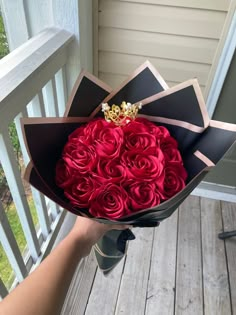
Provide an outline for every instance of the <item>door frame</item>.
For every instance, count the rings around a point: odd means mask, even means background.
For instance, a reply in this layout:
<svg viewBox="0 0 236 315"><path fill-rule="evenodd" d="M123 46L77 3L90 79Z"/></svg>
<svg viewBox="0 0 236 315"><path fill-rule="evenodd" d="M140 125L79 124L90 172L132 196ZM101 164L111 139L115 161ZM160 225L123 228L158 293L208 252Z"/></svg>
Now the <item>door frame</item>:
<svg viewBox="0 0 236 315"><path fill-rule="evenodd" d="M226 77L228 71L234 54L236 45L236 12L234 8L234 12L230 26L228 30L228 33L225 40L224 46L221 53L218 64L216 68L215 74L211 84L206 103L208 111L210 117L211 119L213 115L216 108L219 97Z"/></svg>
<svg viewBox="0 0 236 315"><path fill-rule="evenodd" d="M225 25L224 32L228 31L225 36L222 36L223 43L223 47L221 51L220 57L218 57L218 63L215 69L215 73L208 91L206 104L210 118L212 117L216 108L219 97L221 92L235 51L236 43L236 1L233 0L229 9L229 15ZM193 195L232 202L236 202L236 187L226 186L218 184L206 182L203 181L192 193Z"/></svg>

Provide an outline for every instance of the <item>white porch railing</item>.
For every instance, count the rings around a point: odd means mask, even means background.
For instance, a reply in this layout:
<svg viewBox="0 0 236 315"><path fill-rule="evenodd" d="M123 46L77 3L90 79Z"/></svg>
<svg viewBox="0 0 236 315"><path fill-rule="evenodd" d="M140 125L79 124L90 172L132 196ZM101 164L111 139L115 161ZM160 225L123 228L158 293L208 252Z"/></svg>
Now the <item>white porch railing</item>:
<svg viewBox="0 0 236 315"><path fill-rule="evenodd" d="M1 202L0 203L0 241L4 249L15 275L14 287L20 281L24 279L31 270L45 257L52 247L54 241L64 218L65 214L58 206L50 201L32 187L32 195L37 212L39 223L39 227L35 229L23 184L20 171L18 167L12 144L9 136L8 127L11 122L15 122L16 127L21 147L24 163L25 165L30 161L24 146L20 125L20 118L25 117L56 116L63 114L67 97L67 92L65 74L67 59L67 53L73 38L72 34L66 31L54 28L49 28L22 45L0 61L0 161L2 165L25 236L27 243L26 255L21 253ZM0 295L2 299L8 292L8 290L0 278Z"/></svg>

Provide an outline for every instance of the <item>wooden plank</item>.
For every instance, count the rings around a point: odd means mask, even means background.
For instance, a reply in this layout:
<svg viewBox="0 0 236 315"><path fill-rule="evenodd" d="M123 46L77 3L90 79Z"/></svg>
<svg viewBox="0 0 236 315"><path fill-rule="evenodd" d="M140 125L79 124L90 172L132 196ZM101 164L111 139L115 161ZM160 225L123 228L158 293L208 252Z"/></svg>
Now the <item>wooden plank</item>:
<svg viewBox="0 0 236 315"><path fill-rule="evenodd" d="M99 71L101 72L118 74L123 75L130 75L134 70L148 59L156 68L162 76L166 81L181 82L185 81L191 78L197 78L199 83L204 86L206 83L211 66L206 64L184 62L176 60L172 60L159 58L149 58L146 56L136 56L127 54L123 54L112 52L105 52L101 51L99 54Z"/></svg>
<svg viewBox="0 0 236 315"><path fill-rule="evenodd" d="M124 258L107 276L104 276L103 272L98 269L96 275L91 291L88 303L86 309L85 315L96 314L96 315L113 314L115 313L117 298L120 286L120 284L124 263Z"/></svg>
<svg viewBox="0 0 236 315"><path fill-rule="evenodd" d="M189 196L179 208L179 220L178 243L176 285L176 297L175 314L187 315L191 314L195 314L199 315L203 314L202 280L201 251L200 219L200 202L198 197Z"/></svg>
<svg viewBox="0 0 236 315"><path fill-rule="evenodd" d="M27 242L30 253L35 263L40 253L40 248L38 240L32 218L25 194L24 188L22 183L21 176L15 157L11 142L8 134L6 130L5 134L0 134L0 159L5 175L7 179L8 183L19 217Z"/></svg>
<svg viewBox="0 0 236 315"><path fill-rule="evenodd" d="M218 238L218 233L222 231L222 219L220 203L219 201L207 199L201 199L201 211L202 233L203 276L204 290L204 306L205 314L212 314L216 315L227 314L231 314L231 313L228 278L224 242Z"/></svg>
<svg viewBox="0 0 236 315"><path fill-rule="evenodd" d="M236 237L233 237L225 240L226 251L228 270L229 274L230 289L230 293L232 309L232 313L236 315L236 268L235 270L236 262ZM223 219L224 229L224 231L231 231L236 230L236 203L221 202Z"/></svg>
<svg viewBox="0 0 236 315"><path fill-rule="evenodd" d="M164 5L177 7L196 8L208 10L212 10L227 11L229 7L230 1L231 0L216 0L212 1L200 0L177 0L179 1L173 0L119 0L121 1L138 3L153 4Z"/></svg>
<svg viewBox="0 0 236 315"><path fill-rule="evenodd" d="M93 252L91 252L90 256L82 261L82 262L78 267L76 271L67 294L67 297L65 301L61 315L83 315L85 312L87 302L89 298L90 291L93 283L97 268L95 256Z"/></svg>
<svg viewBox="0 0 236 315"><path fill-rule="evenodd" d="M150 5L117 1L101 0L99 8L99 25L103 27L111 27L134 30L140 30L148 32L155 32L180 35L219 39L221 34L225 19L227 13L220 11L212 11L197 9L183 8L154 5Z"/></svg>
<svg viewBox="0 0 236 315"><path fill-rule="evenodd" d="M146 229L135 228L133 231L137 239L131 242L130 242L128 251L124 270L115 314L128 314L143 315L145 311L146 293L148 281L152 248L154 228L144 228Z"/></svg>
<svg viewBox="0 0 236 315"><path fill-rule="evenodd" d="M218 39L193 37L183 36L179 36L171 34L165 34L157 32L146 32L142 29L138 31L136 30L118 29L110 27L106 28L100 26L99 33L99 50L101 51L118 52L128 54L159 58L178 60L185 62L192 62L208 64L212 63L218 43Z"/></svg>
<svg viewBox="0 0 236 315"><path fill-rule="evenodd" d="M174 314L175 283L176 257L177 243L177 225L178 211L176 211L171 217L162 222L159 227L155 229L153 249L151 260L151 267L148 285L147 295L146 310L145 315L153 315Z"/></svg>
<svg viewBox="0 0 236 315"><path fill-rule="evenodd" d="M19 248L6 215L2 205L0 202L0 237L1 243L10 263L15 273L18 280L18 281L22 281L26 277L28 273Z"/></svg>

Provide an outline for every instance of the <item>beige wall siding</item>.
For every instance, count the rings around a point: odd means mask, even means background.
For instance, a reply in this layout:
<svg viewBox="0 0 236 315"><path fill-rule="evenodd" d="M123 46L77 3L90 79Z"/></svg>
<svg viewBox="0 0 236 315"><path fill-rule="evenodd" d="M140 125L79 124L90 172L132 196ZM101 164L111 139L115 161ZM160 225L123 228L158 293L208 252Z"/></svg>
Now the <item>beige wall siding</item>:
<svg viewBox="0 0 236 315"><path fill-rule="evenodd" d="M128 75L132 71L143 62L148 59L153 63L170 86L172 86L190 78L197 77L202 90L204 91L217 49L227 15L230 2L229 0L155 0L128 0L115 1L107 0L98 0L98 24L97 45L98 49L97 68L99 77L109 84L114 87L125 79Z"/></svg>

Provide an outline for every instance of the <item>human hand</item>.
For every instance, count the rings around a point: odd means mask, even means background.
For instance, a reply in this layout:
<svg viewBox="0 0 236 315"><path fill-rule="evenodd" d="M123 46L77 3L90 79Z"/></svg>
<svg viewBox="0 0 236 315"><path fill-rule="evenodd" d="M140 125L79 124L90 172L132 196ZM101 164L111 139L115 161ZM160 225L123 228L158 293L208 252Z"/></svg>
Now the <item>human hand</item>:
<svg viewBox="0 0 236 315"><path fill-rule="evenodd" d="M130 225L112 224L106 224L100 223L94 220L79 216L78 216L72 229L70 233L70 237L71 236L77 241L81 243L82 241L84 251L83 256L87 256L90 252L93 245L107 232L114 229L117 230L122 230L127 229L131 227Z"/></svg>

